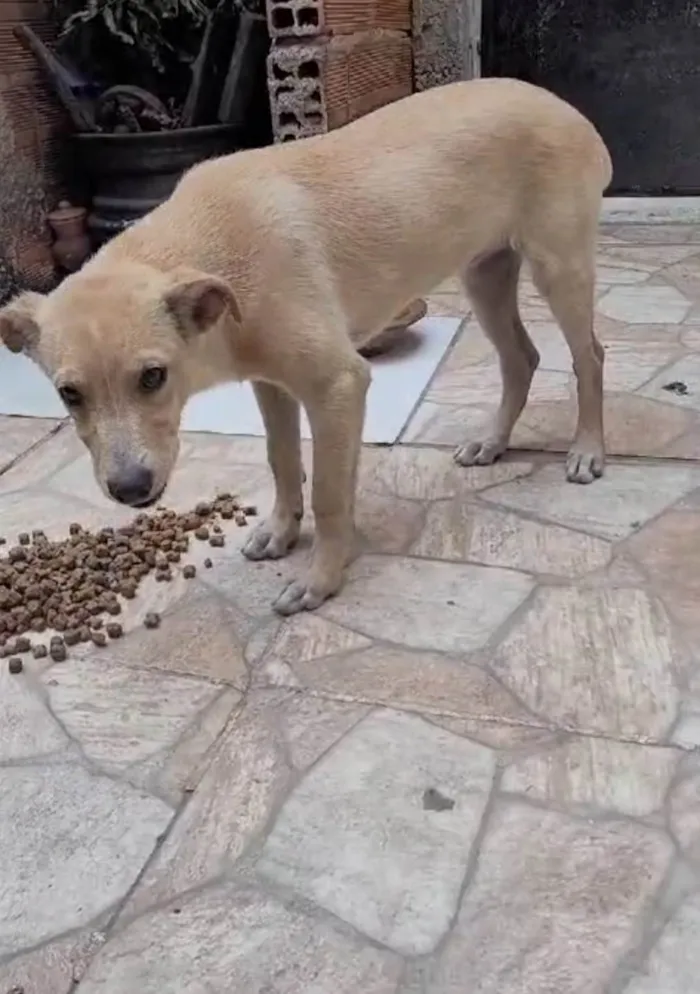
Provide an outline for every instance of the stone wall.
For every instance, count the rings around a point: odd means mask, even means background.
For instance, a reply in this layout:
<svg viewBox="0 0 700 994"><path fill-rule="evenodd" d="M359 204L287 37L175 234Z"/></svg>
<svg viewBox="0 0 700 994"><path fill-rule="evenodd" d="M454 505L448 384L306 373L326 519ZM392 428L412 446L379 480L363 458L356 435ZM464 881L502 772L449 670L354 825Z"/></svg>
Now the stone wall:
<svg viewBox="0 0 700 994"><path fill-rule="evenodd" d="M51 40L45 5L39 0L0 0L0 260L4 260L4 270L13 270L29 283L41 284L51 277L53 268L50 250L50 237L44 220L47 206L52 206L57 194L58 136L64 124L62 113L50 95L37 69L34 59L15 39L13 30L18 23L28 23L46 40ZM0 274L0 298L3 294L3 278Z"/></svg>
<svg viewBox="0 0 700 994"><path fill-rule="evenodd" d="M332 130L383 105L410 94L413 88L411 24L411 0L267 0L267 13L272 45L268 61L268 79L275 141L284 141Z"/></svg>
<svg viewBox="0 0 700 994"><path fill-rule="evenodd" d="M415 73L415 85L417 90L422 90L446 83L475 78L480 75L481 21L481 0L413 0L413 26Z"/></svg>

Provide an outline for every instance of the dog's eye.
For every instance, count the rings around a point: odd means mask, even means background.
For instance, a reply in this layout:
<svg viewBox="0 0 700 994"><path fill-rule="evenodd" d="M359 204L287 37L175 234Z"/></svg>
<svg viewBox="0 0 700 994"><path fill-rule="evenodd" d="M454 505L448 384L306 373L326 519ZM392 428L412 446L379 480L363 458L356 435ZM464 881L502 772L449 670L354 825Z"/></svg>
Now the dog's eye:
<svg viewBox="0 0 700 994"><path fill-rule="evenodd" d="M66 407L70 409L75 409L80 407L84 401L83 395L79 389L70 385L65 385L58 388L58 393Z"/></svg>
<svg viewBox="0 0 700 994"><path fill-rule="evenodd" d="M145 368L141 373L139 379L139 386L141 390L148 393L156 391L163 387L167 379L167 368L160 366L151 366Z"/></svg>

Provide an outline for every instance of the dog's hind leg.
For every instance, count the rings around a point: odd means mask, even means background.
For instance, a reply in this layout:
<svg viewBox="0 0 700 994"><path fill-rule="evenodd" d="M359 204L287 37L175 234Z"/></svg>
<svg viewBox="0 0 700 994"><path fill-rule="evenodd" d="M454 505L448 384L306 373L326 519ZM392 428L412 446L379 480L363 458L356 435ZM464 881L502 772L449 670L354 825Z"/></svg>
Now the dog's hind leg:
<svg viewBox="0 0 700 994"><path fill-rule="evenodd" d="M534 281L539 291L547 301L566 339L571 351L577 383L578 407L578 422L575 437L567 458L566 476L569 481L586 484L601 476L604 469L603 398L603 378L604 350L594 334L595 270L595 235L585 240L584 245L556 254L539 254L534 258L530 257Z"/></svg>
<svg viewBox="0 0 700 994"><path fill-rule="evenodd" d="M481 327L497 350L502 376L502 394L498 410L493 421L481 439L469 440L457 448L454 458L461 466L486 465L495 461L507 448L513 428L526 402L533 376L539 362L539 355L522 322L518 311L517 292L521 258L515 250L507 247L468 267L463 276L463 283Z"/></svg>

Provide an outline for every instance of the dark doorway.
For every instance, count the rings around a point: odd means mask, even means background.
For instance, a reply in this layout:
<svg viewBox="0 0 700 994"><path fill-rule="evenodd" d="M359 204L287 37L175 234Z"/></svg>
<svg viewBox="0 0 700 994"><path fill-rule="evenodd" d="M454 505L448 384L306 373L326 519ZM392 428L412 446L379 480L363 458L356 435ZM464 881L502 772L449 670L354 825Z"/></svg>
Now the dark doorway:
<svg viewBox="0 0 700 994"><path fill-rule="evenodd" d="M635 194L700 194L700 3L696 0L483 0L482 75L514 76L544 86L571 102L595 123L611 151L615 169L612 192Z"/></svg>

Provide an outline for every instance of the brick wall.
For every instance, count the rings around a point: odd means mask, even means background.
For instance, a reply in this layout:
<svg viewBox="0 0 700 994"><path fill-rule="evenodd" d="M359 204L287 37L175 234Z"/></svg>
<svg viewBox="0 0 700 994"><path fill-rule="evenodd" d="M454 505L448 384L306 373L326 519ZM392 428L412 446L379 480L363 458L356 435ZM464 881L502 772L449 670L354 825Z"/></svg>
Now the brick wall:
<svg viewBox="0 0 700 994"><path fill-rule="evenodd" d="M53 267L50 250L50 236L45 223L46 208L52 206L57 194L58 137L65 123L61 111L43 82L32 55L25 50L14 37L13 30L18 23L29 23L45 41L50 40L51 33L42 0L0 0L0 253L30 283L42 283L52 275Z"/></svg>
<svg viewBox="0 0 700 994"><path fill-rule="evenodd" d="M410 94L413 88L411 28L411 0L267 0L267 14L272 44L268 62L268 80L275 141L284 141L332 130L387 103Z"/></svg>

